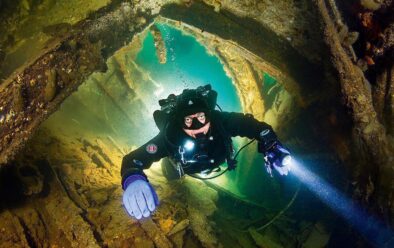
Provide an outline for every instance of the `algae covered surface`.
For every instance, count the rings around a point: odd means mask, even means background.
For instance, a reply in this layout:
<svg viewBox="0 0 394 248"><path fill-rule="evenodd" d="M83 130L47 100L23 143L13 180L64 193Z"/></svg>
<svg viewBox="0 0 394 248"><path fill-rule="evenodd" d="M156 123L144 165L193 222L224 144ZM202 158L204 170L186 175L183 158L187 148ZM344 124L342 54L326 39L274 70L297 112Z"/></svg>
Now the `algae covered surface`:
<svg viewBox="0 0 394 248"><path fill-rule="evenodd" d="M49 40L60 37L68 32L74 24L85 19L92 13L110 4L111 0L106 0L84 1L80 0L62 1L49 0L39 1L23 0L21 1L3 1L1 8L2 12L0 19L1 23L0 28L1 37L0 38L0 50L3 55L1 62L0 78L6 78L17 68L33 57L40 55Z"/></svg>
<svg viewBox="0 0 394 248"><path fill-rule="evenodd" d="M325 53L319 50L322 44L315 12L308 1L275 2L270 0L237 2L231 1L85 1L24 0L16 2L3 1L0 32L0 76L7 79L0 84L0 117L2 144L0 152L14 148L13 154L0 160L8 162L0 169L0 195L2 199L0 217L0 247L327 247L347 226L293 175L270 177L265 170L263 157L257 151L255 141L239 154L237 169L212 180L198 180L187 176L177 181L167 181L162 174L160 161L145 172L160 198L160 204L152 217L138 221L127 215L122 204L120 169L122 158L158 133L151 113L159 108L158 101L172 93L179 94L184 89L209 84L219 93L218 102L223 111L250 113L257 119L271 124L279 137L304 164L307 168L340 190L349 188L348 169L343 163L350 163L352 150L347 139L350 132L339 98L340 93L328 61L321 63ZM244 138L234 138L235 148L239 149L250 141ZM370 176L368 182L367 202L374 189ZM363 104L366 98L356 97ZM353 174L362 174L359 167ZM15 139L20 143L11 148Z"/></svg>
<svg viewBox="0 0 394 248"><path fill-rule="evenodd" d="M171 93L179 94L184 88L192 88L209 83L219 92L218 102L225 111L252 112L260 119L272 122L276 120L292 120L290 112L282 109L297 109L292 96L270 73L278 73L258 59L252 59L239 54L236 46L224 42L212 45L209 35L197 35L199 30L183 31L173 23L161 20L153 24L157 28L149 28L135 37L131 43L121 49L108 59L106 73L93 73L61 106L40 128L28 145L24 156L15 165L15 175L22 180L20 196L23 200L19 210L10 209L5 211L2 218L20 232L12 231L3 232L4 248L13 240L42 246L51 245L79 247L83 246L136 247L256 247L267 245L274 247L295 246L299 239L316 244L313 240L318 233L323 237L318 243L323 244L327 241L326 220L319 220L315 215L310 221L297 222L298 215L291 211L262 231L257 229L270 220L288 204L296 191L296 184L291 178L286 182L278 178L269 178L264 170L264 161L256 151L256 143L250 146L241 153L237 171L228 173L216 179L205 182L187 177L174 182L168 182L161 173L160 162L153 165L147 172L149 179L159 196L161 203L152 217L138 222L128 216L122 205L122 190L120 184L120 165L123 156L144 143L158 132L151 115L159 106L157 101ZM238 149L248 141L244 139L236 139L236 145ZM25 230L37 232L26 238ZM281 121L275 124L278 129L287 123ZM312 203L317 203L308 196L303 199ZM34 171L25 177L23 171ZM159 58L164 53L167 59ZM156 46L162 41L166 45ZM163 53L157 49L167 49ZM27 165L21 161L30 161Z"/></svg>

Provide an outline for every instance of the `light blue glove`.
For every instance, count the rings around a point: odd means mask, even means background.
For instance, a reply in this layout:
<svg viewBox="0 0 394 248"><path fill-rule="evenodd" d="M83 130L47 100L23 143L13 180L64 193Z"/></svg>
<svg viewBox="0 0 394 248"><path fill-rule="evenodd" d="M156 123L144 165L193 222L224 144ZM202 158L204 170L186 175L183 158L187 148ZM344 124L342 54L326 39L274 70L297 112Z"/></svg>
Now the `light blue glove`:
<svg viewBox="0 0 394 248"><path fill-rule="evenodd" d="M126 209L129 214L137 219L141 219L143 217L149 217L159 203L157 194L153 188L147 180L141 175L130 175L124 182L124 186L125 190L123 194L123 202Z"/></svg>

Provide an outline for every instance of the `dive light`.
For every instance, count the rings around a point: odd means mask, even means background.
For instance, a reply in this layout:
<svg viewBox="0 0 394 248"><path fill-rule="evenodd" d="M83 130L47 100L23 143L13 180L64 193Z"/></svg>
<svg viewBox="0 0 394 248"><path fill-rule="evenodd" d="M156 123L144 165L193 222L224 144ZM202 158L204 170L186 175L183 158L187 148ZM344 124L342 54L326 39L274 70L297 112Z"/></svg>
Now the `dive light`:
<svg viewBox="0 0 394 248"><path fill-rule="evenodd" d="M184 147L187 151L191 151L193 150L195 145L193 141L189 140L187 140L184 145Z"/></svg>
<svg viewBox="0 0 394 248"><path fill-rule="evenodd" d="M264 160L265 158L267 172L272 176L272 169L276 167L277 170L286 171L289 171L291 166L292 158L290 153L288 149L287 149L278 141L267 150L266 149ZM285 173L287 176L287 172Z"/></svg>

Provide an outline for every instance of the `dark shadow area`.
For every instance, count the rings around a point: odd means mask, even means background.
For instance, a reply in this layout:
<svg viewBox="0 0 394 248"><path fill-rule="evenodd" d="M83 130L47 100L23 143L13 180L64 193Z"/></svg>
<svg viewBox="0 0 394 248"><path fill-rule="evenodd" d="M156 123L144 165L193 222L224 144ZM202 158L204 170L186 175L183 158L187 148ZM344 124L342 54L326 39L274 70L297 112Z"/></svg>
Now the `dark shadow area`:
<svg viewBox="0 0 394 248"><path fill-rule="evenodd" d="M15 161L5 166L0 168L0 186L1 210L6 208L10 209L17 208L27 203L31 197L47 197L50 193L50 183L53 179L55 177L48 161L44 159L31 161L27 159L22 161L32 164L23 164Z"/></svg>
<svg viewBox="0 0 394 248"><path fill-rule="evenodd" d="M2 166L0 169L0 191L1 205L1 209L10 208L14 208L22 205L26 202L27 198L23 193L23 187L17 175L17 168L14 163L11 163L6 166Z"/></svg>

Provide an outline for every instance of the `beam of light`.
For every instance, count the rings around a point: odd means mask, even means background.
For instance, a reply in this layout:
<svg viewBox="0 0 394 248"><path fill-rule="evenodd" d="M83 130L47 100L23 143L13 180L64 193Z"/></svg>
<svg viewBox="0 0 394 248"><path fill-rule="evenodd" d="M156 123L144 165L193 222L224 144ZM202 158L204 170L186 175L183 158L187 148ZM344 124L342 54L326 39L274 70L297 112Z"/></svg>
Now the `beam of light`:
<svg viewBox="0 0 394 248"><path fill-rule="evenodd" d="M346 197L341 193L315 174L311 172L293 158L292 161L292 174L296 177L313 193L324 203L332 209L332 210L343 218L365 238L373 245L376 247L394 247L394 232L388 228L381 222L368 214L367 211L359 206L354 202Z"/></svg>

